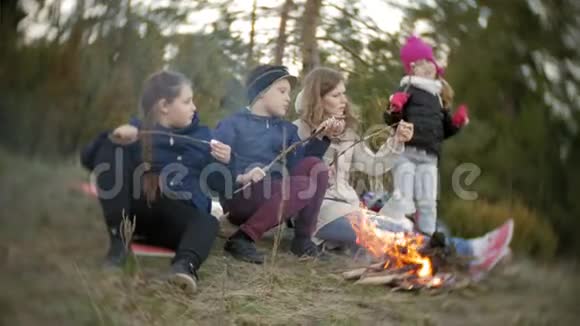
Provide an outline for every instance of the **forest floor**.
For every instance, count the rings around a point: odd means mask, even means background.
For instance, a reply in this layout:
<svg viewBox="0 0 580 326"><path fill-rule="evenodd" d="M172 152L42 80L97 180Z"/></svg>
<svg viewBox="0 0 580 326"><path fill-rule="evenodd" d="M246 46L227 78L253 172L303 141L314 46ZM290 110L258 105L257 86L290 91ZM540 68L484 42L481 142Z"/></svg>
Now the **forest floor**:
<svg viewBox="0 0 580 326"><path fill-rule="evenodd" d="M74 185L86 180L87 174L75 163L51 164L0 154L0 206L2 210L0 236L0 325L228 325L232 324L331 325L577 325L580 314L577 301L580 297L580 267L574 262L538 262L516 256L512 262L498 268L483 281L460 290L440 293L395 293L384 287L362 287L342 280L340 274L354 264L350 258L337 256L329 262L302 262L287 253L288 243L283 242L275 262L257 266L238 262L223 254L223 240L218 240L209 259L200 272L199 293L190 297L174 289L160 279L168 269L169 260L156 258L138 258L132 268L116 272L103 270L100 266L107 244L106 237L97 202L74 189ZM265 252L271 250L272 239L266 239L259 244Z"/></svg>

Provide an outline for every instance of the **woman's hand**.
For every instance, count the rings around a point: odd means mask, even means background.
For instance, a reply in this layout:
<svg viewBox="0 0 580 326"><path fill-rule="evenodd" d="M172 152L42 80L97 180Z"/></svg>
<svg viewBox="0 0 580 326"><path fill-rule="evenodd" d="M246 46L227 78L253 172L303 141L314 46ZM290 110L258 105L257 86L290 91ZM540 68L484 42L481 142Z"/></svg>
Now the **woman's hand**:
<svg viewBox="0 0 580 326"><path fill-rule="evenodd" d="M110 134L110 138L114 143L122 145L127 145L133 143L138 140L138 134L139 132L137 128L131 125L126 124L118 127Z"/></svg>
<svg viewBox="0 0 580 326"><path fill-rule="evenodd" d="M414 125L411 123L406 122L402 120L401 120L398 125L395 134L396 141L404 143L409 141L412 139L414 132Z"/></svg>
<svg viewBox="0 0 580 326"><path fill-rule="evenodd" d="M217 160L222 163L227 164L230 162L231 158L231 147L219 141L215 140L212 139L210 142L210 146L211 150L210 154Z"/></svg>
<svg viewBox="0 0 580 326"><path fill-rule="evenodd" d="M261 168L260 167L256 167L244 174L237 177L237 182L242 184L244 185L248 183L256 183L260 181L266 176L266 172Z"/></svg>
<svg viewBox="0 0 580 326"><path fill-rule="evenodd" d="M325 120L319 125L318 129L323 128L321 135L329 137L336 137L340 135L344 132L346 124L345 123L344 117L332 117Z"/></svg>

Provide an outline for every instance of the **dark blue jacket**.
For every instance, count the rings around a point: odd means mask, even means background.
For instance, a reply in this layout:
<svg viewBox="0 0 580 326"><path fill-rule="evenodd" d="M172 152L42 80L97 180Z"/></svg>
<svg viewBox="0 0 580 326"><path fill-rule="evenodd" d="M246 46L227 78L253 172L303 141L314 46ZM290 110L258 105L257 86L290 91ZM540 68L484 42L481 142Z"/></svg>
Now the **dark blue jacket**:
<svg viewBox="0 0 580 326"><path fill-rule="evenodd" d="M290 122L280 118L259 116L251 113L247 107L219 122L214 133L214 138L232 147L232 154L235 158L230 166L234 178L238 175L247 172L248 168L256 166L264 167L276 158L284 149L295 143L300 141L296 126ZM302 158L309 156L322 157L330 145L330 141L326 137L322 140L315 138L306 144L297 148L297 150L287 156L287 167L290 171ZM270 173L273 177L280 177L279 173L275 171Z"/></svg>
<svg viewBox="0 0 580 326"><path fill-rule="evenodd" d="M200 177L204 168L213 163L220 165L210 154L209 145L192 141L184 138L167 135L151 135L153 149L152 154L151 170L159 175L165 188L161 189L165 194L171 194L175 199L190 200L193 205L199 209L209 212L211 211L211 200L207 191L202 191L200 183ZM157 125L153 130L181 136L185 136L201 140L210 141L212 137L210 129L200 125L196 115L189 127L181 129L169 129ZM86 147L81 154L82 164L89 169L93 168L91 161L98 147L99 139ZM217 173L212 173L206 178L209 189L219 192L223 191L224 182ZM137 166L141 161L142 155L141 146L132 146L134 157L138 159ZM140 123L134 119L130 123L138 127ZM184 193L191 197L183 197Z"/></svg>
<svg viewBox="0 0 580 326"><path fill-rule="evenodd" d="M220 164L210 154L210 148L208 144L199 143L188 139L166 135L152 135L153 147L152 171L160 174L164 185L168 188L162 189L164 193L168 193L175 194L177 198L181 198L177 193L184 193L191 194L191 200L195 207L209 212L211 209L211 200L207 193L203 193L208 189L202 189L200 183L202 171L212 163ZM204 126L200 126L198 119L196 115L189 127L182 129L169 129L158 126L154 130L166 132L181 136L185 136L201 140L210 141L212 137L210 129ZM216 184L215 174L211 174L209 178L206 178L208 187L215 190L220 190L223 184Z"/></svg>

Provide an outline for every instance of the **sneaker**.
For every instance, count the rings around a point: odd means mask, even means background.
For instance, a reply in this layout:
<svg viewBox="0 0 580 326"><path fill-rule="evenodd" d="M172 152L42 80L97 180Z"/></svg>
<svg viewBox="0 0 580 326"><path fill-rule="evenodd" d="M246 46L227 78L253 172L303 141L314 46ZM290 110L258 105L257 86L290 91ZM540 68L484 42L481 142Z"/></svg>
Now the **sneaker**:
<svg viewBox="0 0 580 326"><path fill-rule="evenodd" d="M291 244L290 250L292 253L300 258L316 258L323 259L327 257L322 250L309 238L294 238Z"/></svg>
<svg viewBox="0 0 580 326"><path fill-rule="evenodd" d="M500 263L505 264L503 263L507 264L510 263L513 259L513 253L511 249L512 248L507 247L502 252L500 260Z"/></svg>
<svg viewBox="0 0 580 326"><path fill-rule="evenodd" d="M224 250L232 255L236 259L246 262L256 264L264 264L264 255L258 252L254 243L250 240L240 237L233 236L225 242Z"/></svg>
<svg viewBox="0 0 580 326"><path fill-rule="evenodd" d="M172 264L170 272L169 282L179 288L185 292L189 294L194 294L197 290L197 281L198 279L195 266L190 262L186 260L179 260Z"/></svg>
<svg viewBox="0 0 580 326"><path fill-rule="evenodd" d="M509 247L513 234L513 220L510 219L500 227L484 236L480 239L475 240L474 251L475 260L470 267L470 272L476 279L480 279L484 275L490 271L503 259L511 253Z"/></svg>
<svg viewBox="0 0 580 326"><path fill-rule="evenodd" d="M498 251L502 251L509 247L510 242L513 235L513 220L510 219L501 226L479 238L474 239L472 240L473 256L477 259L482 258L488 255L492 252Z"/></svg>
<svg viewBox="0 0 580 326"><path fill-rule="evenodd" d="M125 263L127 259L128 255L128 250L120 236L116 231L116 229L112 229L110 232L110 246L105 259L104 266L107 268L118 268L122 267Z"/></svg>
<svg viewBox="0 0 580 326"><path fill-rule="evenodd" d="M473 279L478 280L482 279L485 275L491 271L501 260L504 256L504 251L496 251L491 253L485 257L477 260L471 264L469 268L469 272Z"/></svg>

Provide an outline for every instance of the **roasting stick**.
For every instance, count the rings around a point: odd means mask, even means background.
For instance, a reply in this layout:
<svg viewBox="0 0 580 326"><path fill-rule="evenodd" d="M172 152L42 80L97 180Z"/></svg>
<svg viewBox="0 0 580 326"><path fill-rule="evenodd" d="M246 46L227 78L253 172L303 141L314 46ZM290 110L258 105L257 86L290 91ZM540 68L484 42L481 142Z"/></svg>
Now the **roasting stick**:
<svg viewBox="0 0 580 326"><path fill-rule="evenodd" d="M175 134L175 133L161 131L153 130L145 130L143 131L139 131L140 136L141 135L165 135L170 137L177 138L185 139L191 141L195 143L204 144L211 144L211 142L206 140L203 140L188 136L184 135Z"/></svg>
<svg viewBox="0 0 580 326"><path fill-rule="evenodd" d="M389 132L393 129L391 128L395 128L398 126L399 122L389 125L358 140L354 142L348 147L340 152L336 155L335 156L329 166L332 166L336 164L339 157L343 155L351 149L357 145L385 132Z"/></svg>
<svg viewBox="0 0 580 326"><path fill-rule="evenodd" d="M290 145L287 149L283 151L272 161L266 166L262 169L264 173L268 173L271 168L279 161L284 157L292 152L298 148L298 147L307 143L316 137L318 137L327 127L321 127L323 128L316 129L309 137L297 142ZM254 182L249 182L244 185L233 192L234 195L240 192L254 184Z"/></svg>

